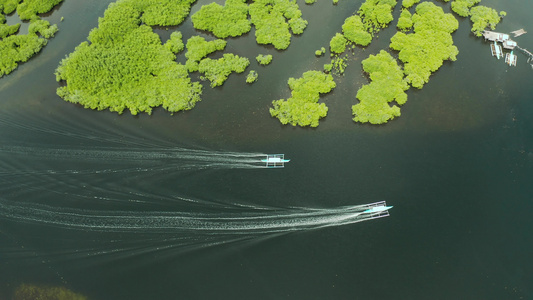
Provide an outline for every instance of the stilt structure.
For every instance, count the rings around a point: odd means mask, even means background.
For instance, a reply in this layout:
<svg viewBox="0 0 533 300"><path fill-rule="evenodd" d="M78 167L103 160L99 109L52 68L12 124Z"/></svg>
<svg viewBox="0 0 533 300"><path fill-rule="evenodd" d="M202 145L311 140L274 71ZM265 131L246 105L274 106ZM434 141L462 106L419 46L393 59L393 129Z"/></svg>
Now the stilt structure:
<svg viewBox="0 0 533 300"><path fill-rule="evenodd" d="M528 61L529 63L529 60L533 60L533 53L529 52L527 49L519 47L519 46L516 47L529 57Z"/></svg>

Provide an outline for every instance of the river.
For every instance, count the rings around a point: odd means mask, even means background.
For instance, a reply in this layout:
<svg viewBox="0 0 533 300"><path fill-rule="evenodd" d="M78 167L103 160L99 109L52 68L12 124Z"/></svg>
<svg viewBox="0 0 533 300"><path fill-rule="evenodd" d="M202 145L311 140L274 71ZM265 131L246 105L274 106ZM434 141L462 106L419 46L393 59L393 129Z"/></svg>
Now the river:
<svg viewBox="0 0 533 300"><path fill-rule="evenodd" d="M533 299L532 179L533 173L533 71L525 56L518 52L518 67L509 67L491 56L488 44L470 34L470 20L460 19L459 30L452 36L460 52L456 62L446 62L422 90L410 90L400 118L379 126L355 124L350 117L358 87L367 82L361 71L360 61L386 47L395 28L384 29L366 50L356 50L343 77L336 77L337 89L321 98L329 107L329 113L317 129L285 127L269 116L270 101L291 96L286 81L314 68L320 70L328 57L315 58L314 51L325 45L362 1L341 0L336 7L328 1L299 5L309 24L303 35L292 39L290 48L282 52L255 44L253 31L243 37L228 40L227 51L250 58L260 77L253 85L245 84L246 73L232 74L223 86L212 89L205 83L202 99L193 110L172 116L162 109L137 116L87 110L61 100L54 92L58 86L53 73L60 60L85 39L111 1L66 0L46 19L59 24L60 31L37 56L0 81L0 299L10 299L13 290L22 283L65 287L96 300L140 299ZM497 29L506 33L521 28L533 32L533 2L518 0L483 0L483 4L508 13ZM384 200L393 207L389 217L349 224L335 219L353 206ZM266 169L249 162L266 153L283 153L292 161L282 169ZM274 54L270 66L258 66L253 58L258 54ZM532 33L515 38L520 46L533 50ZM196 35L189 18L179 27L185 38ZM193 12L208 1L198 1L193 7ZM168 36L171 31L156 29L161 36ZM290 222L300 224L295 231Z"/></svg>

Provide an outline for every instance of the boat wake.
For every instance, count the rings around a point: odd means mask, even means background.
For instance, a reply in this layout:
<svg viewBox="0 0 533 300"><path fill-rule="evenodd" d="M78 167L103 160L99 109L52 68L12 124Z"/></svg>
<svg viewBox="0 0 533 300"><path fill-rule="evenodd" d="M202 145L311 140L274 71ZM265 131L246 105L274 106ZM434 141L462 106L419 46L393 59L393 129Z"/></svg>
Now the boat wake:
<svg viewBox="0 0 533 300"><path fill-rule="evenodd" d="M239 241L264 239L293 232L311 230L328 227L346 225L383 217L389 215L381 213L365 213L368 209L384 202L362 205L323 209L298 208L272 209L233 209L207 213L155 211L147 212L125 211L101 211L55 207L31 203L18 203L0 199L0 223L13 222L30 226L38 226L39 230L52 230L44 236L63 236L61 251L54 245L46 253L65 259L69 256L75 258L97 256L107 254L124 254L128 256L171 250L176 253ZM69 242L74 245L68 247ZM24 255L18 252L17 256Z"/></svg>

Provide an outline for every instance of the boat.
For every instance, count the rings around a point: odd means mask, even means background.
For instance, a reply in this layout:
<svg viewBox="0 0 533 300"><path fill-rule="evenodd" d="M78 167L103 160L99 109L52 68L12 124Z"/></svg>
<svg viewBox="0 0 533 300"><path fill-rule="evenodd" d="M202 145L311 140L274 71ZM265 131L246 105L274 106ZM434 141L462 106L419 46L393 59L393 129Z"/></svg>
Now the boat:
<svg viewBox="0 0 533 300"><path fill-rule="evenodd" d="M380 206L375 206L371 208L364 211L363 210L363 215L364 213L368 213L372 214L375 213L380 213L386 211L394 207L392 206L378 205Z"/></svg>
<svg viewBox="0 0 533 300"><path fill-rule="evenodd" d="M495 56L499 59L503 57L503 53L502 48L495 40L493 44L491 44L491 52L493 56Z"/></svg>
<svg viewBox="0 0 533 300"><path fill-rule="evenodd" d="M514 54L512 50L511 53L507 53L505 59L505 63L506 63L510 66L516 66L517 60L517 56L515 55Z"/></svg>
<svg viewBox="0 0 533 300"><path fill-rule="evenodd" d="M266 156L266 158L260 161L265 163L265 167L272 168L283 168L285 163L290 162L290 159L286 159L284 158L284 154L270 154Z"/></svg>

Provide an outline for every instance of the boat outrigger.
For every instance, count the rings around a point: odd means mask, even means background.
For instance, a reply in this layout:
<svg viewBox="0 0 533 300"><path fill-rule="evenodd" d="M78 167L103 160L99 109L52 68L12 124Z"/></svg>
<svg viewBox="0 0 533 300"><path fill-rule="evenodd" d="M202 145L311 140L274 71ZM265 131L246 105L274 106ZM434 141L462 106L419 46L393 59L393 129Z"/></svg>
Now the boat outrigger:
<svg viewBox="0 0 533 300"><path fill-rule="evenodd" d="M366 214L370 215L370 218L372 219L390 216L388 210L392 208L394 206L386 206L386 202L385 201L381 201L379 202L373 203L365 205L367 209L361 213L361 215Z"/></svg>
<svg viewBox="0 0 533 300"><path fill-rule="evenodd" d="M511 50L511 53L507 53L505 58L505 62L510 66L516 66L517 60L517 56Z"/></svg>
<svg viewBox="0 0 533 300"><path fill-rule="evenodd" d="M284 154L270 154L265 157L267 158L260 160L266 164L265 166L269 168L283 168L285 163L291 161L287 159L284 159Z"/></svg>
<svg viewBox="0 0 533 300"><path fill-rule="evenodd" d="M503 58L503 55L502 46L498 45L496 41L495 40L493 44L491 44L491 50L492 56L494 56L498 58L498 59Z"/></svg>

